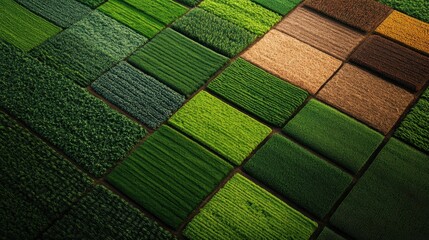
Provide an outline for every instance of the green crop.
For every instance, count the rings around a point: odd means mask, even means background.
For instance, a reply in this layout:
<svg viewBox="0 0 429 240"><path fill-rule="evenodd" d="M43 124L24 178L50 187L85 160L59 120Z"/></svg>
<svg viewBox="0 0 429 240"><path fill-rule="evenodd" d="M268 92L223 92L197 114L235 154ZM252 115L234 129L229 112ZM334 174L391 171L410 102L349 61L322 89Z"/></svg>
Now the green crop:
<svg viewBox="0 0 429 240"><path fill-rule="evenodd" d="M286 15L289 12L297 5L302 1L300 0L252 0L252 1L261 5L268 9L269 9L282 15Z"/></svg>
<svg viewBox="0 0 429 240"><path fill-rule="evenodd" d="M2 188L0 192L0 223L2 227L0 233L2 239L34 239L40 231L48 227L50 222L57 217L71 205L90 185L90 180L68 161L55 152L42 141L21 127L4 113L0 112L0 180Z"/></svg>
<svg viewBox="0 0 429 240"><path fill-rule="evenodd" d="M174 115L170 118L169 123L183 132L191 136L204 145L210 148L218 153L235 165L239 165L268 135L271 131L271 129L237 110L208 93L203 91L193 98Z"/></svg>
<svg viewBox="0 0 429 240"><path fill-rule="evenodd" d="M28 51L61 31L61 28L36 15L12 0L1 0L0 4L0 38L16 46L25 51Z"/></svg>
<svg viewBox="0 0 429 240"><path fill-rule="evenodd" d="M233 63L207 87L212 91L226 99L234 103L267 122L280 127L295 111L304 101L308 95L305 91L286 82L266 72L243 59L240 58Z"/></svg>
<svg viewBox="0 0 429 240"><path fill-rule="evenodd" d="M316 228L317 224L249 180L237 173L203 208L200 212L187 226L184 231L184 235L190 239L217 239L221 240L230 239L308 239Z"/></svg>
<svg viewBox="0 0 429 240"><path fill-rule="evenodd" d="M232 166L191 140L167 126L163 126L158 130L122 164L113 171L108 177L108 181L142 206L151 212L173 228L177 228L181 223L215 187L226 175L232 168Z"/></svg>
<svg viewBox="0 0 429 240"><path fill-rule="evenodd" d="M250 0L205 0L198 6L203 9L229 21L248 30L249 31L260 36L266 32L279 21L281 20L281 16L255 3Z"/></svg>
<svg viewBox="0 0 429 240"><path fill-rule="evenodd" d="M99 77L103 73L112 67L146 41L146 38L137 33L98 11L93 11L92 13L75 24L71 27L50 39L32 51L31 55L39 59L82 86L87 86Z"/></svg>
<svg viewBox="0 0 429 240"><path fill-rule="evenodd" d="M355 173L362 167L383 140L383 136L365 125L338 111L322 103L315 100L310 100L308 104L284 127L283 131L304 145L305 145L334 162Z"/></svg>
<svg viewBox="0 0 429 240"><path fill-rule="evenodd" d="M43 235L43 239L88 239L95 240L116 239L139 240L145 240L154 239L158 240L169 239L175 239L172 234L165 230L155 222L145 216L138 210L104 187L98 186L86 196L66 214L63 218L58 221Z"/></svg>
<svg viewBox="0 0 429 240"><path fill-rule="evenodd" d="M2 58L0 65L0 88L2 92L0 96L0 108L7 110L69 156L80 166L95 176L100 176L117 161L121 159L133 145L145 135L145 130L141 127L109 107L104 103L66 78L15 48L0 41L0 54Z"/></svg>
<svg viewBox="0 0 429 240"><path fill-rule="evenodd" d="M95 8L107 0L76 0L92 8Z"/></svg>
<svg viewBox="0 0 429 240"><path fill-rule="evenodd" d="M174 29L195 40L228 57L232 57L241 52L246 47L256 39L257 36L240 27L201 9L196 8L180 19L175 22L172 26Z"/></svg>
<svg viewBox="0 0 429 240"><path fill-rule="evenodd" d="M156 128L177 110L185 100L185 98L150 76L141 72L125 62L121 62L115 67L110 70L92 84L92 88L98 93L115 105L127 112L151 128Z"/></svg>
<svg viewBox="0 0 429 240"><path fill-rule="evenodd" d="M244 167L245 171L294 202L314 214L321 220L327 214L341 195L346 189L352 181L352 177L332 165L312 154L300 146L285 138L279 135L274 135L250 160Z"/></svg>
<svg viewBox="0 0 429 240"><path fill-rule="evenodd" d="M191 40L171 29L166 29L133 55L129 58L129 62L138 68L155 77L173 89L184 95L189 96L199 88L220 68L227 62L227 58Z"/></svg>
<svg viewBox="0 0 429 240"><path fill-rule="evenodd" d="M201 3L201 0L177 0L177 1L182 3L186 5L191 7L195 7L200 1Z"/></svg>
<svg viewBox="0 0 429 240"><path fill-rule="evenodd" d="M409 15L426 22L429 23L429 1L425 0L378 0L378 1L391 7L408 15Z"/></svg>

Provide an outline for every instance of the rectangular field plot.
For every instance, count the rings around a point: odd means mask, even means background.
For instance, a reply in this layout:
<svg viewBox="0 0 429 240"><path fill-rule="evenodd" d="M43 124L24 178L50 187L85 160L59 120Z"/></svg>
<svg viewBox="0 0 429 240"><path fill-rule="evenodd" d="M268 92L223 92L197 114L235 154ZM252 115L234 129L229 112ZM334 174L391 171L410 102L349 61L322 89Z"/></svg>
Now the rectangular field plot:
<svg viewBox="0 0 429 240"><path fill-rule="evenodd" d="M275 12L282 15L285 15L290 11L297 5L302 1L300 0L252 0L252 1L261 5L262 6Z"/></svg>
<svg viewBox="0 0 429 240"><path fill-rule="evenodd" d="M241 175L237 174L202 208L200 212L187 226L184 231L184 235L191 240L196 239L217 239L221 240L228 239L282 239L286 236L290 239L308 239L318 225L268 192Z"/></svg>
<svg viewBox="0 0 429 240"><path fill-rule="evenodd" d="M235 56L256 39L256 35L248 31L213 14L198 8L196 8L175 22L172 26L174 29L202 44L209 47L217 52L229 57Z"/></svg>
<svg viewBox="0 0 429 240"><path fill-rule="evenodd" d="M17 2L28 8L30 10L49 20L59 26L66 28L78 21L91 12L91 8L80 3L74 0L17 0Z"/></svg>
<svg viewBox="0 0 429 240"><path fill-rule="evenodd" d="M283 129L284 132L298 141L343 167L355 173L362 167L383 140L383 136L365 125L342 113L316 100L310 100L307 104Z"/></svg>
<svg viewBox="0 0 429 240"><path fill-rule="evenodd" d="M3 92L0 96L0 108L8 111L65 153L84 169L95 176L100 176L117 161L121 159L131 147L145 135L146 130L109 107L100 100L90 94L68 79L10 45L0 42L0 55L3 61L0 62L0 88Z"/></svg>
<svg viewBox="0 0 429 240"><path fill-rule="evenodd" d="M93 89L109 101L130 114L137 119L151 128L156 128L177 110L185 100L185 98L150 76L141 72L125 62L121 62L109 71L92 84Z"/></svg>
<svg viewBox="0 0 429 240"><path fill-rule="evenodd" d="M327 214L341 195L346 189L352 181L352 177L346 173L309 152L302 147L285 138L280 135L274 135L249 161L244 168L248 173L269 186L308 211L314 214L321 220Z"/></svg>
<svg viewBox="0 0 429 240"><path fill-rule="evenodd" d="M215 187L226 175L233 168L229 164L193 141L168 126L163 126L158 130L122 164L113 171L108 177L108 181L153 214L172 227L177 228L181 223Z"/></svg>
<svg viewBox="0 0 429 240"><path fill-rule="evenodd" d="M280 127L294 112L304 101L308 95L305 91L286 82L268 73L244 60L239 58L224 71L212 82L207 86L210 90L236 104L267 122Z"/></svg>
<svg viewBox="0 0 429 240"><path fill-rule="evenodd" d="M90 185L90 180L67 160L62 157L40 140L21 127L4 113L0 112L0 180L2 188L0 192L0 213L1 217L0 222L2 226L1 235L2 239L34 239L40 231L46 228L53 219L57 217L71 205Z"/></svg>
<svg viewBox="0 0 429 240"><path fill-rule="evenodd" d="M100 12L95 11L72 26L33 50L31 55L46 63L71 79L81 86L85 87L116 63L124 58L141 45L145 43L146 38Z"/></svg>
<svg viewBox="0 0 429 240"><path fill-rule="evenodd" d="M271 131L271 129L237 110L208 93L203 91L193 98L174 115L170 118L169 123L183 132L191 136L204 145L210 148L218 153L235 165L239 165L268 135Z"/></svg>
<svg viewBox="0 0 429 240"><path fill-rule="evenodd" d="M61 31L61 28L53 24L31 12L12 0L1 0L0 15L0 38L16 46L25 51L28 51L37 46L49 38Z"/></svg>
<svg viewBox="0 0 429 240"><path fill-rule="evenodd" d="M171 29L166 29L133 55L129 58L129 62L138 68L155 77L159 80L178 92L187 96L191 95L199 88L220 68L227 62L227 58L191 40Z"/></svg>
<svg viewBox="0 0 429 240"><path fill-rule="evenodd" d="M244 28L253 33L262 36L266 32L280 20L281 16L255 3L250 0L205 0L198 6L203 9L229 21L239 26Z"/></svg>
<svg viewBox="0 0 429 240"><path fill-rule="evenodd" d="M151 38L167 25L185 13L189 9L171 0L110 0L97 9L99 10L147 37Z"/></svg>
<svg viewBox="0 0 429 240"><path fill-rule="evenodd" d="M143 239L172 240L176 239L171 234L152 220L143 215L140 211L129 204L106 188L101 186L98 186L82 199L61 219L54 224L48 231L44 233L43 239L53 240L56 239L67 239L71 236L81 239L103 240L108 239Z"/></svg>

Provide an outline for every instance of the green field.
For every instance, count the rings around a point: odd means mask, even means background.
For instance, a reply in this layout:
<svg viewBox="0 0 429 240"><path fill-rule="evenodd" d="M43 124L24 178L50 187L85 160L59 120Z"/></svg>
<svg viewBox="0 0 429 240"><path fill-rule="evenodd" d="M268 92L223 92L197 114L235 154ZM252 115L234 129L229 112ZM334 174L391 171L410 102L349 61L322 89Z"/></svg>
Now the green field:
<svg viewBox="0 0 429 240"><path fill-rule="evenodd" d="M193 98L174 115L170 118L169 123L183 132L191 136L204 145L212 149L235 165L239 165L268 135L271 131L271 129L248 116L242 113L206 92L204 90Z"/></svg>
<svg viewBox="0 0 429 240"><path fill-rule="evenodd" d="M252 0L252 1L261 5L266 8L271 10L282 15L285 15L298 5L301 1L302 0Z"/></svg>
<svg viewBox="0 0 429 240"><path fill-rule="evenodd" d="M204 206L196 217L189 223L184 231L184 235L190 239L218 239L220 240L229 239L308 239L318 225L263 189L241 175L237 174Z"/></svg>
<svg viewBox="0 0 429 240"><path fill-rule="evenodd" d="M0 192L0 223L1 227L0 234L2 239L34 239L38 233L48 226L50 222L68 208L90 185L90 180L70 163L29 132L21 127L4 113L0 112L0 180L2 188Z"/></svg>
<svg viewBox="0 0 429 240"><path fill-rule="evenodd" d="M177 228L198 205L218 184L232 168L228 163L168 126L163 126L158 130L122 164L113 171L108 177L108 181L153 214L172 227Z"/></svg>
<svg viewBox="0 0 429 240"><path fill-rule="evenodd" d="M417 103L411 110L402 122L397 130L394 135L398 138L410 144L427 153L429 153L429 88L421 97Z"/></svg>
<svg viewBox="0 0 429 240"><path fill-rule="evenodd" d="M90 8L76 1L72 0L15 0L19 3L26 7L33 12L49 20L57 25L61 27L66 28L78 21L91 12Z"/></svg>
<svg viewBox="0 0 429 240"><path fill-rule="evenodd" d="M314 155L281 135L274 135L249 161L244 167L245 171L265 184L315 215L321 220L329 212L341 195L351 183L352 177L339 169Z"/></svg>
<svg viewBox="0 0 429 240"><path fill-rule="evenodd" d="M266 32L280 20L281 16L255 3L250 0L205 0L198 6L203 9L229 21L248 30L249 31L260 36Z"/></svg>
<svg viewBox="0 0 429 240"><path fill-rule="evenodd" d="M429 23L429 1L425 0L378 0L378 1L406 14L409 15L426 22Z"/></svg>
<svg viewBox="0 0 429 240"><path fill-rule="evenodd" d="M3 92L0 96L0 108L8 111L65 153L84 169L96 176L100 176L117 161L138 141L145 135L145 130L137 124L115 111L68 79L23 53L14 47L0 41L0 55L3 61L0 62L0 88Z"/></svg>
<svg viewBox="0 0 429 240"><path fill-rule="evenodd" d="M0 38L16 46L25 51L28 51L37 46L49 38L61 31L61 28L36 15L12 0L0 0Z"/></svg>
<svg viewBox="0 0 429 240"><path fill-rule="evenodd" d="M188 6L192 7L196 6L200 1L201 3L201 0L176 0L179 2Z"/></svg>
<svg viewBox="0 0 429 240"><path fill-rule="evenodd" d="M424 154L393 138L392 138L380 153L370 167L337 210L331 219L332 224L348 234L355 239L388 239L392 240L409 239L426 239L429 234L429 228L427 228L427 222L429 214L428 201L429 203L429 156Z"/></svg>
<svg viewBox="0 0 429 240"><path fill-rule="evenodd" d="M107 0L76 0L78 1L85 4L86 5L92 8L95 8Z"/></svg>
<svg viewBox="0 0 429 240"><path fill-rule="evenodd" d="M87 239L95 240L116 239L175 239L172 235L156 223L145 216L137 209L133 207L118 196L114 194L109 190L101 186L97 186L65 215L62 219L58 221L43 235L43 239L71 239Z"/></svg>
<svg viewBox="0 0 429 240"><path fill-rule="evenodd" d="M110 0L97 9L108 15L149 38L153 37L155 35L167 25L182 15L187 12L187 8L171 0Z"/></svg>
<svg viewBox="0 0 429 240"><path fill-rule="evenodd" d="M347 240L341 236L337 234L329 228L325 227L319 236L318 236L317 240Z"/></svg>
<svg viewBox="0 0 429 240"><path fill-rule="evenodd" d="M383 136L365 125L342 113L316 100L310 100L306 106L282 129L285 133L304 145L309 147L315 151L341 166L355 173L363 166L382 141Z"/></svg>
<svg viewBox="0 0 429 240"><path fill-rule="evenodd" d="M129 58L129 62L138 68L155 77L173 89L184 95L189 96L199 88L220 68L227 62L227 58L191 40L171 29L166 29L133 55Z"/></svg>
<svg viewBox="0 0 429 240"><path fill-rule="evenodd" d="M102 74L139 47L145 43L146 38L126 27L109 17L98 11L93 11L92 13L71 27L50 39L32 51L31 55L51 66L64 75L73 80L81 86L85 87L90 84Z"/></svg>
<svg viewBox="0 0 429 240"><path fill-rule="evenodd" d="M280 127L296 110L304 101L308 95L305 91L286 82L266 72L243 59L239 58L217 77L214 81L209 84L208 89L239 106L267 122Z"/></svg>
<svg viewBox="0 0 429 240"><path fill-rule="evenodd" d="M213 14L205 11L199 8L195 8L183 17L176 21L172 26L176 30L198 42L228 57L232 57L239 53L256 39L256 36L248 31Z"/></svg>
<svg viewBox="0 0 429 240"><path fill-rule="evenodd" d="M109 101L130 114L137 119L151 128L156 128L177 110L185 100L185 98L150 76L141 72L125 62L121 62L110 70L92 84L92 88L99 94Z"/></svg>

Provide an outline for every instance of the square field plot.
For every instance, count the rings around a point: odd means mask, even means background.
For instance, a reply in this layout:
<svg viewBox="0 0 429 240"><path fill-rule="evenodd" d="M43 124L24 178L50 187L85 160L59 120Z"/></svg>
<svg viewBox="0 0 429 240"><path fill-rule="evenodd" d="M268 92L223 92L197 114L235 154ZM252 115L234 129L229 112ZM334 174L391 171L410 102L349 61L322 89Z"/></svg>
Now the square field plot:
<svg viewBox="0 0 429 240"><path fill-rule="evenodd" d="M217 52L229 57L235 56L256 39L256 35L250 32L245 29L204 10L197 8L195 8L183 17L173 23L172 27L183 34L204 45L209 47Z"/></svg>
<svg viewBox="0 0 429 240"><path fill-rule="evenodd" d="M377 35L371 36L357 48L350 58L351 61L374 71L387 77L398 84L412 91L418 91L424 87L429 78L429 57L412 50L399 44Z"/></svg>
<svg viewBox="0 0 429 240"><path fill-rule="evenodd" d="M239 58L218 76L214 81L209 84L208 89L239 106L267 122L280 127L295 111L305 100L308 95L305 91L286 82L268 73L243 59Z"/></svg>
<svg viewBox="0 0 429 240"><path fill-rule="evenodd" d="M118 167L107 177L108 181L143 207L172 227L177 228L208 194L213 190L233 167L223 160L188 138L168 126L163 126L158 130L141 146L133 153Z"/></svg>
<svg viewBox="0 0 429 240"><path fill-rule="evenodd" d="M295 203L321 219L327 214L341 195L352 181L352 177L331 164L319 158L298 145L280 135L274 135L249 161L244 167L245 171Z"/></svg>
<svg viewBox="0 0 429 240"><path fill-rule="evenodd" d="M110 70L92 84L92 88L99 94L112 103L130 114L137 119L151 128L156 128L177 110L185 100L184 96L179 94L150 76L141 72L125 62L121 62Z"/></svg>
<svg viewBox="0 0 429 240"><path fill-rule="evenodd" d="M205 0L198 6L201 8L216 15L237 25L244 28L249 31L259 36L261 36L266 32L280 20L281 16L255 3L250 0Z"/></svg>
<svg viewBox="0 0 429 240"><path fill-rule="evenodd" d="M364 70L350 64L346 64L340 70L322 89L316 97L334 106L364 122L385 134L389 132L414 98L413 94Z"/></svg>
<svg viewBox="0 0 429 240"><path fill-rule="evenodd" d="M306 106L283 128L283 131L304 145L305 145L339 165L355 173L363 166L382 141L383 136L370 128L348 116L316 100L310 100Z"/></svg>
<svg viewBox="0 0 429 240"><path fill-rule="evenodd" d="M368 169L336 211L331 219L331 224L355 239L389 239L393 240L412 239L426 239L429 234L429 229L426 224L429 216L429 156L422 153L397 140L392 138L382 150Z"/></svg>
<svg viewBox="0 0 429 240"><path fill-rule="evenodd" d="M187 8L171 0L109 0L97 9L147 37L151 38L167 25L182 15L187 12Z"/></svg>
<svg viewBox="0 0 429 240"><path fill-rule="evenodd" d="M170 118L169 123L186 134L191 136L204 145L213 150L235 165L239 165L270 133L271 129L220 100L206 92L203 91L193 98L174 115Z"/></svg>
<svg viewBox="0 0 429 240"><path fill-rule="evenodd" d="M228 239L281 239L286 236L291 239L308 239L316 228L317 224L300 213L265 190L255 184L240 174L236 174L201 210L199 214L188 224L184 231L184 235L190 239L217 239L221 240Z"/></svg>
<svg viewBox="0 0 429 240"><path fill-rule="evenodd" d="M145 43L146 38L111 18L98 11L94 11L89 15L78 22L71 27L50 39L32 51L31 55L46 63L57 70L64 75L73 80L78 84L85 87L91 83L103 73L112 67L141 45Z"/></svg>
<svg viewBox="0 0 429 240"><path fill-rule="evenodd" d="M308 0L304 2L305 6L312 8L324 14L342 22L358 29L368 32L375 28L377 25L387 17L390 11L390 8L376 1L372 0Z"/></svg>
<svg viewBox="0 0 429 240"><path fill-rule="evenodd" d="M0 38L16 46L25 51L28 51L37 46L49 38L60 32L61 28L36 15L12 0L2 0L0 10Z"/></svg>
<svg viewBox="0 0 429 240"><path fill-rule="evenodd" d="M299 8L295 10L276 26L276 29L283 32L336 57L345 60L351 52L359 43L364 37L364 35L344 25L305 8Z"/></svg>
<svg viewBox="0 0 429 240"><path fill-rule="evenodd" d="M340 66L342 62L341 61L306 44L277 30L271 30L258 42L245 52L241 57L257 65L273 74L282 78L312 93L316 93L319 89Z"/></svg>
<svg viewBox="0 0 429 240"><path fill-rule="evenodd" d="M171 29L166 29L133 55L129 58L129 62L138 68L155 77L173 89L184 95L189 96L199 88L219 69L227 62L227 58L193 41Z"/></svg>

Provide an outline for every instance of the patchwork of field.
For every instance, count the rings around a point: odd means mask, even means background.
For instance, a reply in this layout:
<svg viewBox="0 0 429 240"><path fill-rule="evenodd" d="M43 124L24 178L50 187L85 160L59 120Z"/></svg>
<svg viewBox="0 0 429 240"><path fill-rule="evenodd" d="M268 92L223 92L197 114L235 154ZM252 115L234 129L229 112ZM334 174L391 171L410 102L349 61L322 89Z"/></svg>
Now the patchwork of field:
<svg viewBox="0 0 429 240"><path fill-rule="evenodd" d="M315 239L323 240L400 239L426 240L428 235L429 190L429 3L424 0L66 0L0 0L0 177L2 189L0 196L0 239Z"/></svg>

